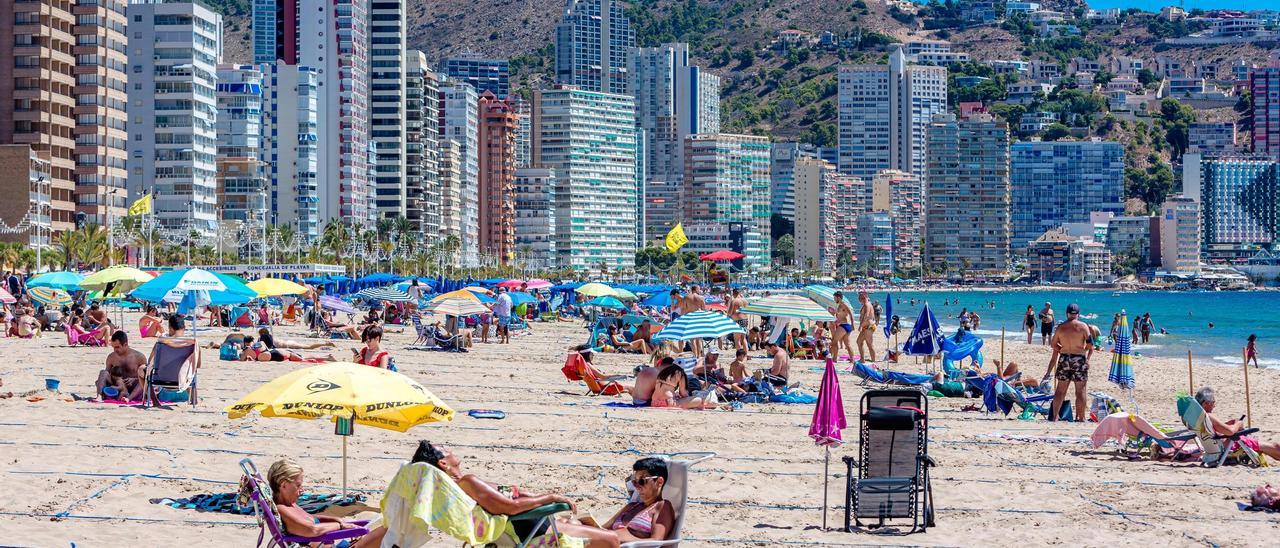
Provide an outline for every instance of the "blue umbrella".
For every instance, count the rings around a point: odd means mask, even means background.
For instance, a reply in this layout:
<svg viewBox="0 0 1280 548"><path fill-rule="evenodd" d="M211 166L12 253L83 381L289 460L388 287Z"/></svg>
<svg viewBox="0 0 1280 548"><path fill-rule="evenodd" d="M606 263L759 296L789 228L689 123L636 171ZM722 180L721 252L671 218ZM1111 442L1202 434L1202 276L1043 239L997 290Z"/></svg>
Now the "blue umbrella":
<svg viewBox="0 0 1280 548"><path fill-rule="evenodd" d="M891 337L891 327L893 311L892 300L891 294L887 295L886 294L884 324L883 331L886 338Z"/></svg>
<svg viewBox="0 0 1280 548"><path fill-rule="evenodd" d="M607 296L600 296L584 304L583 306L588 307L593 306L621 310L626 308L624 304L615 297Z"/></svg>
<svg viewBox="0 0 1280 548"><path fill-rule="evenodd" d="M920 355L931 356L942 352L942 336L939 325L927 302L925 302L922 310L910 334L903 345L903 353L910 355Z"/></svg>
<svg viewBox="0 0 1280 548"><path fill-rule="evenodd" d="M532 295L526 292L521 292L517 291L515 292L509 292L508 294L512 301L513 306L519 306L523 304L537 303L537 299Z"/></svg>
<svg viewBox="0 0 1280 548"><path fill-rule="evenodd" d="M652 338L656 341L672 340L683 341L695 339L717 338L736 333L746 333L739 325L727 316L718 312L704 311L699 311L683 315L673 321L664 329Z"/></svg>
<svg viewBox="0 0 1280 548"><path fill-rule="evenodd" d="M75 272L65 271L55 271L36 276L27 282L27 287L49 287L66 291L75 291L80 289L79 284L85 277Z"/></svg>
<svg viewBox="0 0 1280 548"><path fill-rule="evenodd" d="M129 294L138 300L155 303L164 302L178 303L190 293L195 293L195 302L202 304L240 304L256 298L257 293L233 278L196 268L187 268L167 272L143 284Z"/></svg>
<svg viewBox="0 0 1280 548"><path fill-rule="evenodd" d="M238 279L232 276L215 272L215 276L222 281L226 289L224 291L210 292L210 304L219 306L228 305L241 304L258 298L259 296L256 291L250 288Z"/></svg>
<svg viewBox="0 0 1280 548"><path fill-rule="evenodd" d="M671 299L669 291L658 291L653 293L640 302L642 306L653 308L665 308L671 306Z"/></svg>

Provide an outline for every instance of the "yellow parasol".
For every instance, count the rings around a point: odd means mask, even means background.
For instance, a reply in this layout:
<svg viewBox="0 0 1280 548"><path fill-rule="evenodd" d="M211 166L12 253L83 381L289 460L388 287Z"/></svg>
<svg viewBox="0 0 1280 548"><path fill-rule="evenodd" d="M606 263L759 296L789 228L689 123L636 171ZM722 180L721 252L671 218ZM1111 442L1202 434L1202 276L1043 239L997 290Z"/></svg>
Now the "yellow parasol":
<svg viewBox="0 0 1280 548"><path fill-rule="evenodd" d="M289 280L277 278L262 278L248 283L247 286L254 291L261 297L272 297L290 295L301 295L310 291L307 287Z"/></svg>
<svg viewBox="0 0 1280 548"><path fill-rule="evenodd" d="M79 284L82 289L94 291L104 291L107 285L114 283L112 294L122 295L126 294L146 282L152 280L154 276L141 270L125 265L115 265L98 271L83 279Z"/></svg>
<svg viewBox="0 0 1280 548"><path fill-rule="evenodd" d="M580 294L591 297L608 296L617 296L617 292L612 288L604 284L596 282L592 282L579 287L575 291Z"/></svg>

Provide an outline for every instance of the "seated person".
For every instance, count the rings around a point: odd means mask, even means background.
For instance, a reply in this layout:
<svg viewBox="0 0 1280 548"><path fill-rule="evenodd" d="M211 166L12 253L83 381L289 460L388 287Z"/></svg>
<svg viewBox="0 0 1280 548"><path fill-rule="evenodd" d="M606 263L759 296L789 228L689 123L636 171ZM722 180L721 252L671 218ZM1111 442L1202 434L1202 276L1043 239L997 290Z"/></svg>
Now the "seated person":
<svg viewBox="0 0 1280 548"><path fill-rule="evenodd" d="M483 509L490 514L511 516L526 512L548 504L559 503L567 504L576 511L576 504L562 494L536 494L525 492L514 487L508 489L488 483L472 474L464 473L461 467L461 459L445 446L434 446L425 440L420 443L411 460L414 463L425 463L434 466L444 472L472 499Z"/></svg>
<svg viewBox="0 0 1280 548"><path fill-rule="evenodd" d="M639 500L627 504L603 524L562 519L557 521L557 530L570 537L586 539L588 548L619 546L620 543L649 540L667 540L670 536L676 520L674 509L670 502L662 498L662 492L668 477L667 463L660 458L648 457L636 461L633 467L633 474L631 481Z"/></svg>
<svg viewBox="0 0 1280 548"><path fill-rule="evenodd" d="M673 364L664 368L658 372L656 383L650 403L651 407L673 407L685 409L702 409L714 407L715 403L714 398L707 397L713 390L700 391L691 395L688 389L688 376L682 367Z"/></svg>
<svg viewBox="0 0 1280 548"><path fill-rule="evenodd" d="M763 344L763 337L760 331L759 327L753 326L748 331L748 349L755 349L762 348Z"/></svg>
<svg viewBox="0 0 1280 548"><path fill-rule="evenodd" d="M1219 435L1227 436L1235 434L1245 428L1245 423L1235 419L1231 419L1224 422L1220 420L1212 414L1216 406L1214 390L1210 387L1206 386L1199 389L1194 396L1196 401L1200 403L1204 410L1212 431ZM1280 444L1272 441L1261 441L1247 435L1239 438L1240 443L1257 453L1264 454L1273 459L1280 459Z"/></svg>
<svg viewBox="0 0 1280 548"><path fill-rule="evenodd" d="M139 320L139 326L140 336L144 338L159 337L163 330L163 322L158 314L157 308L153 305L148 305L145 310L144 314Z"/></svg>
<svg viewBox="0 0 1280 548"><path fill-rule="evenodd" d="M735 354L735 358L731 363L729 368L728 381L724 386L728 389L737 392L748 392L755 389L746 382L750 377L747 372L746 362L749 358L747 350L743 349L738 349Z"/></svg>
<svg viewBox="0 0 1280 548"><path fill-rule="evenodd" d="M331 332L341 333L352 339L359 339L359 334L355 326L340 322L335 320L331 312L324 309L321 313L321 320L324 326L328 328Z"/></svg>
<svg viewBox="0 0 1280 548"><path fill-rule="evenodd" d="M114 332L110 339L111 353L106 357L105 369L101 371L96 382L97 393L100 399L117 399L125 401L142 401L145 385L144 375L147 358L143 354L129 347L127 333L122 330Z"/></svg>
<svg viewBox="0 0 1280 548"><path fill-rule="evenodd" d="M286 459L275 462L268 470L266 478L271 490L277 513L283 524L284 532L290 535L309 537L318 537L335 531L358 527L354 524L335 517L309 514L296 503L303 493L303 469L296 462ZM371 548L379 546L386 533L385 527L378 527L367 534L349 541L348 548ZM241 488L241 496L247 498L251 489L247 479L242 479Z"/></svg>
<svg viewBox="0 0 1280 548"><path fill-rule="evenodd" d="M41 333L39 321L32 315L32 310L28 307L23 307L15 322L17 327L16 332L17 336L21 338L31 338L39 336Z"/></svg>
<svg viewBox="0 0 1280 548"><path fill-rule="evenodd" d="M773 341L766 342L766 351L772 358L772 366L768 369L764 369L757 371L755 375L758 380L765 380L777 387L787 386L788 380L790 362L787 353Z"/></svg>
<svg viewBox="0 0 1280 548"><path fill-rule="evenodd" d="M649 319L645 319L637 326L631 337L632 342L638 340L642 341L646 344L646 348L650 348L653 346L652 339L654 332L652 323ZM647 349L645 353L650 352Z"/></svg>
<svg viewBox="0 0 1280 548"><path fill-rule="evenodd" d="M381 323L382 321L381 307L375 303L375 305L370 308L361 322L363 325L375 325Z"/></svg>
<svg viewBox="0 0 1280 548"><path fill-rule="evenodd" d="M607 344L615 348L620 352L635 352L647 354L649 353L648 345L644 340L640 339L629 341L623 340L619 338L620 331L617 326L612 324L608 327L607 334Z"/></svg>
<svg viewBox="0 0 1280 548"><path fill-rule="evenodd" d="M1005 380L1008 384L1015 387L1022 386L1033 388L1038 388L1040 385L1040 380L1032 378L1021 378L1019 365L1011 361L1007 366L1002 368L1002 362L998 359L993 359L992 362L1000 378Z"/></svg>
<svg viewBox="0 0 1280 548"><path fill-rule="evenodd" d="M88 326L90 330L100 330L99 338L105 342L108 339L114 328L105 310L103 310L99 304L95 302L91 306L85 317Z"/></svg>
<svg viewBox="0 0 1280 548"><path fill-rule="evenodd" d="M392 324L399 324L403 323L402 317L399 307L392 305L388 305L384 317L385 323Z"/></svg>
<svg viewBox="0 0 1280 548"><path fill-rule="evenodd" d="M273 325L273 316L266 302L260 304L257 310L257 324L262 326Z"/></svg>
<svg viewBox="0 0 1280 548"><path fill-rule="evenodd" d="M361 339L365 346L359 349L352 349L354 363L387 369L391 359L389 353L380 347L384 331L378 325L371 325L364 330Z"/></svg>

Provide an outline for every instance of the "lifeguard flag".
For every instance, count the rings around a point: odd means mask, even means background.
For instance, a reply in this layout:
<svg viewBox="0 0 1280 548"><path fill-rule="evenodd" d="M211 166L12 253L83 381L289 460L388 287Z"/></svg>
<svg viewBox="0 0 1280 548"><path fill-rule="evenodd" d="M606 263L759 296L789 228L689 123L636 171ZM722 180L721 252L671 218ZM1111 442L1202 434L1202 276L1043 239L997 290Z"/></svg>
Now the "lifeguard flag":
<svg viewBox="0 0 1280 548"><path fill-rule="evenodd" d="M146 194L131 204L127 212L127 216L144 215L152 212L152 194Z"/></svg>
<svg viewBox="0 0 1280 548"><path fill-rule="evenodd" d="M688 239L682 227L682 223L678 223L667 233L665 241L665 246L669 252L674 253L678 251L683 246L688 243Z"/></svg>

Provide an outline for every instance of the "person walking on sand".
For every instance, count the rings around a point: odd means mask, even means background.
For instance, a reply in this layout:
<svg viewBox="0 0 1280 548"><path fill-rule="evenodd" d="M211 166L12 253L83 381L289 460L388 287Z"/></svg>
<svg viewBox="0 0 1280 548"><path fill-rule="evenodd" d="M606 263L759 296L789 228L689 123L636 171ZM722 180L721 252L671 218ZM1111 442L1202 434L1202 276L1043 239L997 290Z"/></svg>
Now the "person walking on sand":
<svg viewBox="0 0 1280 548"><path fill-rule="evenodd" d="M1024 316L1024 329L1026 333L1028 345L1032 344L1032 341L1036 324L1036 315L1032 305L1027 305L1027 306Z"/></svg>
<svg viewBox="0 0 1280 548"><path fill-rule="evenodd" d="M874 335L876 331L877 323L877 317L873 306L866 291L859 292L859 299L861 306L859 317L859 330L856 342L859 352L862 354L865 342L866 352L861 355L872 362L876 361L874 342Z"/></svg>
<svg viewBox="0 0 1280 548"><path fill-rule="evenodd" d="M1049 344L1049 337L1053 334L1054 324L1054 312L1049 302L1046 302L1044 306L1041 310L1038 315L1041 327L1041 344L1045 345Z"/></svg>
<svg viewBox="0 0 1280 548"><path fill-rule="evenodd" d="M833 312L835 319L835 328L833 332L832 355L837 362L842 348L848 351L850 363L854 363L857 357L852 345L851 338L853 330L853 314L851 308L844 298L843 292L837 291L834 295L835 308Z"/></svg>
<svg viewBox="0 0 1280 548"><path fill-rule="evenodd" d="M740 288L733 288L731 294L731 298L728 303L727 311L731 319L735 321L744 331L743 333L735 333L733 336L735 344L735 348L739 350L745 350L747 346L746 336L745 332L748 327L747 319L745 314L741 312L741 308L747 305L746 299L742 297Z"/></svg>
<svg viewBox="0 0 1280 548"><path fill-rule="evenodd" d="M1049 420L1053 421L1057 419L1068 388L1073 383L1075 390L1075 417L1077 422L1084 422L1087 410L1086 401L1089 360L1095 348L1091 328L1079 319L1079 306L1073 303L1066 308L1067 320L1057 327L1053 335L1051 344L1052 352L1048 368L1042 380L1047 381L1052 374L1056 381L1053 400Z"/></svg>
<svg viewBox="0 0 1280 548"><path fill-rule="evenodd" d="M1245 361L1246 367L1251 360L1255 368L1259 367L1256 351L1256 342L1257 338L1256 334L1250 334L1247 340L1247 345L1245 351Z"/></svg>

